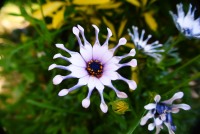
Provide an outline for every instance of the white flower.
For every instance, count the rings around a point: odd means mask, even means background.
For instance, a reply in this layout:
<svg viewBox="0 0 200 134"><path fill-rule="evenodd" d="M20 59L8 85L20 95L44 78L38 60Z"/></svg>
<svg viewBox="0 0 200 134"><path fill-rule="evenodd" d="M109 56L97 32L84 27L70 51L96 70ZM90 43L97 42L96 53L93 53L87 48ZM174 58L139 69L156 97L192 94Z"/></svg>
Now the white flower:
<svg viewBox="0 0 200 134"><path fill-rule="evenodd" d="M184 95L183 92L177 92L179 93L175 93L171 99L160 102L161 97L159 96L161 95L156 95L154 98L155 103L151 103L145 106L144 108L147 110L149 110L147 114L141 119L140 125L145 125L147 121L151 118L153 118L154 121L148 125L148 130L152 131L156 126L156 134L158 134L159 133L162 128L163 130L163 125L164 123L167 127L169 132L169 134L174 134L175 129L176 131L176 127L173 123L172 117L171 113L178 113L179 111L179 109L189 110L191 108L189 105L185 104L172 104L174 100L181 99L183 96Z"/></svg>
<svg viewBox="0 0 200 134"><path fill-rule="evenodd" d="M139 35L138 28L134 26L132 26L133 32L132 34L131 32L128 28L129 35L131 36L132 40L133 41L135 45L137 50L140 50L145 54L154 58L159 62L161 59L162 55L158 53L161 52L165 52L163 51L165 50L161 49L162 45L161 43L160 45L158 41L152 42L154 43L147 44L147 43L152 36L153 35L148 35L148 36L145 40L144 38L145 30L142 30L140 38Z"/></svg>
<svg viewBox="0 0 200 134"><path fill-rule="evenodd" d="M177 4L177 13L178 13L177 15L170 11L170 13L172 16L174 22L178 30L186 36L186 37L191 38L200 38L200 17L195 20L194 16L196 9L195 7L192 11L192 6L190 3L189 9L186 15L185 14L183 10L183 4L181 3L179 4Z"/></svg>
<svg viewBox="0 0 200 134"><path fill-rule="evenodd" d="M80 49L80 53L68 50L63 44L56 44L56 47L61 49L69 53L71 57L65 57L60 54L56 54L53 58L60 58L65 60L71 63L69 66L65 66L53 64L49 66L49 70L56 68L67 70L71 72L70 74L66 76L56 75L53 79L53 84L58 85L64 80L70 78L79 78L78 83L74 86L68 89L62 89L58 95L61 96L67 95L70 92L82 86L87 85L89 90L86 98L82 100L82 105L84 108L88 108L90 104L90 98L92 91L96 88L100 94L101 102L100 106L101 110L105 113L107 112L108 108L104 100L103 94L104 86L108 86L109 88L113 89L119 98L127 98L126 93L120 91L114 87L111 81L114 80L123 80L128 84L130 89L135 90L137 86L135 81L127 79L121 76L117 71L120 68L126 66L136 67L137 63L136 59L132 59L130 62L121 64L120 65L119 61L127 57L135 55L135 49L132 49L128 54L121 56L114 56L115 50L120 46L126 44L126 38L121 38L118 43L114 48L110 49L108 47L108 42L112 34L111 30L107 27L108 33L107 38L103 45L100 45L98 38L99 31L98 27L94 24L96 38L95 42L93 46L86 40L84 33L84 29L79 25L77 27L73 27L73 31L78 41ZM84 43L83 44L78 34L81 34Z"/></svg>

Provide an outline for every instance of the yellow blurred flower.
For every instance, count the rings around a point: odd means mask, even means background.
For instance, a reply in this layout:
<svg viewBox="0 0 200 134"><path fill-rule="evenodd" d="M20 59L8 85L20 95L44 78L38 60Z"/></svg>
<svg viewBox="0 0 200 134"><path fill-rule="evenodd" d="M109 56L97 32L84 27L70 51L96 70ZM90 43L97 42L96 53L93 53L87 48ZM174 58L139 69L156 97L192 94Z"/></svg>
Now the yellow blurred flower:
<svg viewBox="0 0 200 134"><path fill-rule="evenodd" d="M113 111L118 114L123 114L127 111L129 111L129 105L126 101L122 100L117 100L111 103Z"/></svg>

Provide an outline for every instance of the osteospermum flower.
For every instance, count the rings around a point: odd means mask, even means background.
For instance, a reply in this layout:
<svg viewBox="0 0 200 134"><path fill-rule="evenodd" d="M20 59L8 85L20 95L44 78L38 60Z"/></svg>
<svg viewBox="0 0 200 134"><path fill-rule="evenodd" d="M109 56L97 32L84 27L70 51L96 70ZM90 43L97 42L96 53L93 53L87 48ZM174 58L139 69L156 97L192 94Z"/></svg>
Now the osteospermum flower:
<svg viewBox="0 0 200 134"><path fill-rule="evenodd" d="M158 134L159 133L162 128L163 130L163 125L164 123L167 127L169 132L169 134L174 134L174 132L176 129L176 127L173 122L172 115L170 114L174 113L178 113L180 109L189 110L190 108L190 106L186 104L172 104L174 100L176 100L182 98L184 94L182 93L184 92L177 92L179 93L175 93L171 99L160 102L161 98L160 95L156 95L154 98L155 103L151 103L145 106L144 108L147 110L149 110L147 114L141 119L140 125L145 125L147 121L151 118L153 118L153 123L150 123L148 126L148 130L152 131L156 126L156 134Z"/></svg>
<svg viewBox="0 0 200 134"><path fill-rule="evenodd" d="M79 25L77 27L73 27L73 32L77 39L80 49L80 53L68 50L63 44L56 44L56 47L61 49L69 53L71 57L65 57L60 54L56 54L53 58L60 58L65 60L71 63L69 66L65 66L53 64L49 66L49 70L57 68L70 71L71 72L68 76L56 75L53 79L53 84L58 85L64 80L70 78L79 78L78 83L72 87L68 89L63 89L59 92L58 96L65 96L70 92L82 86L87 85L89 90L86 98L82 102L82 106L85 108L89 107L90 103L90 98L92 91L96 88L100 94L101 102L100 107L103 112L107 112L108 108L104 100L103 94L104 86L108 86L109 88L113 89L119 98L127 98L126 93L120 91L114 87L111 81L114 80L122 80L126 82L132 90L136 89L136 85L135 81L127 79L121 76L117 71L120 68L126 66L136 67L138 62L134 59L127 63L120 64L119 61L127 57L135 55L135 51L133 48L128 54L121 56L114 56L114 53L119 46L126 44L126 38L121 38L118 43L114 48L110 49L108 47L108 43L109 39L112 35L111 29L107 28L108 33L107 38L103 45L100 45L98 38L99 31L98 27L94 24L96 38L95 42L93 46L86 40L84 33L84 29ZM79 36L81 34L84 43L83 44Z"/></svg>
<svg viewBox="0 0 200 134"><path fill-rule="evenodd" d="M179 4L177 4L177 13L178 13L177 15L170 11L170 13L172 16L174 22L178 30L187 37L190 38L200 38L200 17L195 20L194 14L195 14L196 9L195 7L192 11L192 6L190 3L189 9L186 15L185 14L183 10L183 4L181 3Z"/></svg>
<svg viewBox="0 0 200 134"><path fill-rule="evenodd" d="M163 52L165 51L162 48L161 50L162 45L161 43L160 45L158 41L152 42L154 43L147 44L147 43L152 36L153 35L148 35L146 39L144 39L145 30L142 30L141 35L141 36L139 35L138 28L134 26L132 26L133 32L132 34L131 32L128 28L129 36L130 34L131 38L135 45L137 50L140 50L145 54L154 58L158 61L160 61L162 56L162 55L158 53Z"/></svg>

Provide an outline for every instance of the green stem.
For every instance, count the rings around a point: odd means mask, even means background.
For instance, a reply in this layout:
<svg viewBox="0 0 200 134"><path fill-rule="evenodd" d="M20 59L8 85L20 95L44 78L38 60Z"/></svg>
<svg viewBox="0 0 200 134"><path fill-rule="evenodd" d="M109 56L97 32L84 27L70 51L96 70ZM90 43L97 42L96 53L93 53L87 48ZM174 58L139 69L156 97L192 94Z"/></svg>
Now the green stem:
<svg viewBox="0 0 200 134"><path fill-rule="evenodd" d="M184 85L188 85L189 82L195 79L200 77L200 72L196 74L189 79L186 80L177 86L172 89L168 92L162 95L166 96L173 93L178 89L184 86Z"/></svg>
<svg viewBox="0 0 200 134"><path fill-rule="evenodd" d="M132 127L131 127L127 133L128 134L132 134L135 130L139 124L141 119L144 115L146 112L146 110L144 110L141 116L139 116L141 117L137 119L137 122L134 122Z"/></svg>
<svg viewBox="0 0 200 134"><path fill-rule="evenodd" d="M188 66L200 58L200 54L198 55L189 61L178 68L170 74L163 78L166 79L167 79L174 75L178 72L184 68Z"/></svg>

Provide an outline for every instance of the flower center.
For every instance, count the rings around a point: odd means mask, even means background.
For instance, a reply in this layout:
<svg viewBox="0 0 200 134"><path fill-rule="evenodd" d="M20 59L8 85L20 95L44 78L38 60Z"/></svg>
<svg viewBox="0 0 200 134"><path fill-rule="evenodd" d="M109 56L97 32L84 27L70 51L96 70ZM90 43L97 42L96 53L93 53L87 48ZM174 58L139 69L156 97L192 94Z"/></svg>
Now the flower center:
<svg viewBox="0 0 200 134"><path fill-rule="evenodd" d="M94 76L98 78L100 78L102 76L103 70L103 66L101 62L97 60L90 60L87 64L87 65L86 69L89 74L89 75Z"/></svg>

